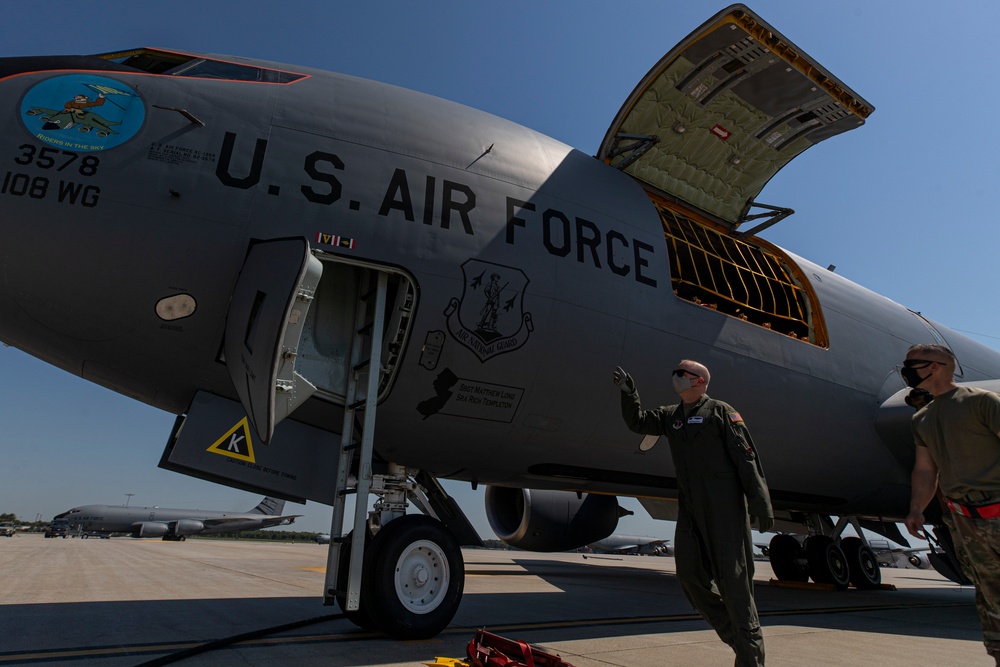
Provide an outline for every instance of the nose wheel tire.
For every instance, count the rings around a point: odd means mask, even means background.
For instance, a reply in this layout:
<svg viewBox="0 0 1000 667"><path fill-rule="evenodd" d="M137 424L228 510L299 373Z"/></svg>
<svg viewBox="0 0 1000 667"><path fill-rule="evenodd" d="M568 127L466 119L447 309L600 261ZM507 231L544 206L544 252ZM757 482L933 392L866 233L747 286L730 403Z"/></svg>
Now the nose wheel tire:
<svg viewBox="0 0 1000 667"><path fill-rule="evenodd" d="M402 640L424 639L435 636L447 626L458 609L464 588L464 564L459 546L449 531L437 520L422 515L408 515L392 521L380 529L373 539L365 572L370 587L363 595L362 604L368 603L368 612L377 628L395 639Z"/></svg>

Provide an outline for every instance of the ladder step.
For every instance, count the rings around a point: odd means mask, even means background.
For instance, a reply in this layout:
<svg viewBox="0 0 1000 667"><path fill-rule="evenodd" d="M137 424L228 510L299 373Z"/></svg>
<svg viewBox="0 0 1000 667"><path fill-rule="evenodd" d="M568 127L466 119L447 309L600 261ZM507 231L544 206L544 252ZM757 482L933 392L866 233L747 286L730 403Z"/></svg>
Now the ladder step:
<svg viewBox="0 0 1000 667"><path fill-rule="evenodd" d="M358 493L356 488L348 488L350 489L346 489L339 491L339 496L344 496Z"/></svg>
<svg viewBox="0 0 1000 667"><path fill-rule="evenodd" d="M354 371L358 371L369 366L370 364L370 359L366 359L354 365L352 368Z"/></svg>
<svg viewBox="0 0 1000 667"><path fill-rule="evenodd" d="M366 403L367 399L362 399L358 401L357 401L349 406L348 406L350 410L356 410L361 407L363 407Z"/></svg>
<svg viewBox="0 0 1000 667"><path fill-rule="evenodd" d="M374 322L369 322L356 331L358 335L368 335L371 331L374 325Z"/></svg>
<svg viewBox="0 0 1000 667"><path fill-rule="evenodd" d="M354 443L346 445L342 449L342 451L352 451L360 447L360 443Z"/></svg>

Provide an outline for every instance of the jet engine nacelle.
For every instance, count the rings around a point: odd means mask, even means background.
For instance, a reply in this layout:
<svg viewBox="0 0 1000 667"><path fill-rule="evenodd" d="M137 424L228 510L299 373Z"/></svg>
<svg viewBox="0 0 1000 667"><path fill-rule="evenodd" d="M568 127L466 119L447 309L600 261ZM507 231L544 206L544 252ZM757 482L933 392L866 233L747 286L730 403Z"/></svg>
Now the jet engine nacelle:
<svg viewBox="0 0 1000 667"><path fill-rule="evenodd" d="M926 554L917 552L909 554L907 558L910 565L915 568L922 569L930 569L932 566Z"/></svg>
<svg viewBox="0 0 1000 667"><path fill-rule="evenodd" d="M160 522L140 522L132 525L131 537L160 537L167 534L170 530L168 524Z"/></svg>
<svg viewBox="0 0 1000 667"><path fill-rule="evenodd" d="M487 518L496 536L509 545L530 551L551 552L571 550L605 538L614 532L622 512L615 496L546 490L518 489L492 486L487 488L485 496Z"/></svg>
<svg viewBox="0 0 1000 667"><path fill-rule="evenodd" d="M181 535L193 535L204 531L205 527L202 521L191 519L183 519L172 523L172 534L180 536Z"/></svg>

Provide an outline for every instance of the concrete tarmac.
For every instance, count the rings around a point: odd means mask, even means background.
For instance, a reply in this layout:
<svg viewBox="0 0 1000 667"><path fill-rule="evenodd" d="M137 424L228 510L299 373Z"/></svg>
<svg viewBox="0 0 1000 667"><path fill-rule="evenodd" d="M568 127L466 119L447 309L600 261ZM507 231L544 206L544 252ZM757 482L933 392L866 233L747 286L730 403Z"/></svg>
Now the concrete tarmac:
<svg viewBox="0 0 1000 667"><path fill-rule="evenodd" d="M183 543L128 539L44 539L38 535L0 538L0 667L11 664L132 667L216 640L310 619L317 622L188 657L174 663L188 667L214 665L312 665L382 667L434 663L436 657L465 658L465 646L480 627L509 638L523 640L560 656L575 667L732 666L733 653L693 611L678 587L672 558L463 550L467 575L464 600L452 624L436 639L399 643L359 629L320 602L327 548L320 545L191 539ZM772 574L767 562L756 562L756 597L764 630L768 666L873 665L884 667L932 665L993 666L982 645L972 588L955 585L929 570L882 569L884 582L896 586L894 591L839 591L799 590L768 585Z"/></svg>

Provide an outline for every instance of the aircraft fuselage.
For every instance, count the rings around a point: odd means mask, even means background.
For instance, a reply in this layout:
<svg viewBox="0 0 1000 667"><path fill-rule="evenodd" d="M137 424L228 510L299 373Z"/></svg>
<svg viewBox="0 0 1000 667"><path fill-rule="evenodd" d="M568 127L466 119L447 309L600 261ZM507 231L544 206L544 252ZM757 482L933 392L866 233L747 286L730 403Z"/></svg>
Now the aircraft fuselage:
<svg viewBox="0 0 1000 667"><path fill-rule="evenodd" d="M337 404L341 393L345 298L338 280L359 265L391 270L412 287L414 298L390 384L379 406L375 448L383 458L442 476L493 484L668 497L677 494L667 446L639 453L638 438L623 426L611 372L618 364L633 374L647 408L675 402L668 374L680 358L698 359L712 369L711 395L737 406L755 438L776 507L901 517L907 511L911 459L907 408L876 419L880 406L904 387L894 370L910 344L943 338L956 352L968 381L1000 378L1000 355L806 260L789 255L816 298L830 343L818 346L683 300L674 295L663 224L650 198L634 179L578 150L504 120L441 99L350 76L220 56L241 67L291 73L290 81L244 81L107 69L75 60L73 68L35 68L30 58L3 62L2 99L23 101L1 112L8 130L0 139L0 339L68 371L175 414L185 412L197 391L237 398L220 352L231 298L251 241L304 236L320 254L325 271L304 335L317 401ZM86 112L120 122L102 139L93 119L55 130L29 111L75 90L104 90L105 103Z"/></svg>

